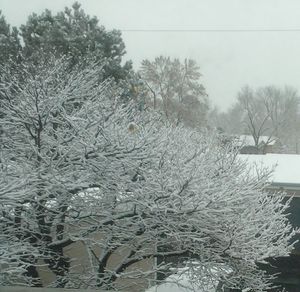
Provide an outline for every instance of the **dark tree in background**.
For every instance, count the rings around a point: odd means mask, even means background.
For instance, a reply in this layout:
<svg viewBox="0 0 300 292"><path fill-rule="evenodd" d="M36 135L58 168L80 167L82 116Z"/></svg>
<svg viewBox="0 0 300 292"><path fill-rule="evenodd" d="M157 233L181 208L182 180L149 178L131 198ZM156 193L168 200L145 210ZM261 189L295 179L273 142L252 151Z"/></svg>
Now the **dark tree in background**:
<svg viewBox="0 0 300 292"><path fill-rule="evenodd" d="M5 18L2 13L0 9L0 64L4 64L8 61L14 60L11 62L11 66L10 70L13 70L18 64L20 60L21 46L17 28L15 27L11 27L7 22ZM0 92L0 119L4 118L3 117L2 104L3 97ZM3 129L0 124L0 146L1 148L2 141ZM0 78L2 74L0 71Z"/></svg>
<svg viewBox="0 0 300 292"><path fill-rule="evenodd" d="M16 27L12 27L7 23L5 17L3 16L1 10L0 13L0 63L2 64L6 62L7 60L12 59L17 60L19 56L21 50L21 46L18 31Z"/></svg>
<svg viewBox="0 0 300 292"><path fill-rule="evenodd" d="M55 54L59 57L66 55L71 57L74 64L78 63L81 58L89 55L96 61L100 60L105 63L103 79L113 77L116 81L125 80L131 72L131 62L127 62L123 65L121 64L122 58L126 52L124 43L121 36L121 32L117 30L108 31L98 23L98 19L90 16L84 12L79 3L75 2L71 8L65 8L65 10L54 15L50 10L46 10L39 15L35 13L29 16L26 24L20 26L20 31L16 28L11 29L0 13L0 60L2 64L9 58L16 59L22 55L23 63L31 59L38 61L41 54L47 55L51 54Z"/></svg>
<svg viewBox="0 0 300 292"><path fill-rule="evenodd" d="M124 43L121 37L120 31L114 30L110 31L106 31L104 27L99 25L97 17L91 17L85 13L78 2L72 4L72 8L65 8L65 10L54 15L49 10L45 10L41 15L33 14L29 17L27 23L20 28L22 37L24 42L24 53L25 57L31 56L36 50L42 50L46 53L50 51L65 55L71 55L76 63L79 58L92 53L93 57L97 59L104 59L106 62L104 78L113 76L116 80L125 79L131 68L131 63L127 62L123 67L121 63L122 56L126 53Z"/></svg>

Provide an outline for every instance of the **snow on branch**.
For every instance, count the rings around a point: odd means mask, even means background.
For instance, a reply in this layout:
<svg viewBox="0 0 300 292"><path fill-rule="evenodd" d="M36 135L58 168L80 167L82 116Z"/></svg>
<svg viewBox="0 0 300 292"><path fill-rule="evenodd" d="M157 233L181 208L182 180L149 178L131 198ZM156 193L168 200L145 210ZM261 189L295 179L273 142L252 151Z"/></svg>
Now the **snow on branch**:
<svg viewBox="0 0 300 292"><path fill-rule="evenodd" d="M196 131L169 124L152 111L140 111L134 102L124 103L120 97L121 90L108 81L98 81L102 71L101 63L94 63L79 67L69 67L67 59L51 59L36 64L20 65L13 71L1 68L0 98L1 151L0 160L0 243L1 247L0 266L4 266L6 273L23 279L27 285L42 285L45 281L41 272L41 265L54 275L55 280L48 285L59 287L97 287L120 290L130 284L153 282L155 272L168 273L185 265L190 272L190 281L200 285L205 267L224 267L217 273L208 273L205 277L220 279L232 287L251 288L261 291L269 286L266 275L258 271L256 263L269 257L286 256L292 248L291 240L294 234L285 214L287 206L280 196L271 196L263 190L266 182L264 176L255 178L246 175L247 166L236 159L238 153L224 147L216 134ZM13 278L1 277L2 284L10 284ZM192 258L198 265L188 265Z"/></svg>

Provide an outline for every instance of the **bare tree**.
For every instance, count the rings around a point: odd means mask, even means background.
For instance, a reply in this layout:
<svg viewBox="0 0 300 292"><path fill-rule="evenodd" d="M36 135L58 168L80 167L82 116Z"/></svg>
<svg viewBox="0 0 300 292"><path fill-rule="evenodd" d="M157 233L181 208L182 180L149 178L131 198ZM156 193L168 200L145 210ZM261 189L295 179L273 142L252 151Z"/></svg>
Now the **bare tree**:
<svg viewBox="0 0 300 292"><path fill-rule="evenodd" d="M237 102L225 112L214 109L209 112L209 125L216 128L220 127L225 133L242 135L243 134L252 135L254 144L257 149L263 144L267 145L278 138L285 147L282 151L298 153L299 136L299 99L297 91L291 87L287 86L283 88L278 88L274 86L268 86L259 88L255 90L246 85L239 93Z"/></svg>
<svg viewBox="0 0 300 292"><path fill-rule="evenodd" d="M270 122L271 120L271 112L268 107L268 99L264 95L260 95L257 97L251 88L246 86L241 91L238 96L238 99L244 112L243 122L246 128L246 131L252 135L254 141L255 147L259 148L260 141L260 137L268 134L269 137L267 143L269 143L273 138L273 134L275 130L271 128ZM263 92L262 88L259 93Z"/></svg>
<svg viewBox="0 0 300 292"><path fill-rule="evenodd" d="M7 134L2 137L0 173L0 218L0 252L1 280L3 284L16 283L16 279L28 284L38 286L45 285L40 266L52 273L53 279L49 285L56 287L94 287L119 290L132 288L138 280L153 280L155 272L182 266L177 262L167 261L155 266L154 259L160 257L166 260L175 256L181 257L180 263L184 262L190 274L190 280L199 286L204 285L205 279L213 282L221 278L228 287L251 288L261 292L270 285L266 276L257 269L256 263L270 257L287 255L292 247L290 241L294 233L285 214L287 206L280 195L272 196L263 191L267 177L267 172L258 177L247 176L246 165L238 161L235 151L222 147L216 135L204 134L164 122L157 114L150 111L137 111L135 104L124 104L119 101L120 89L112 87L108 80L99 84L99 75L103 71L98 63L91 63L86 67L70 68L66 59L42 60L31 69L25 66L9 73L11 78L3 78L0 83L2 119L1 124ZM86 251L85 256L71 253L72 249Z"/></svg>
<svg viewBox="0 0 300 292"><path fill-rule="evenodd" d="M267 145L277 138L281 139L283 144L291 145L293 149L296 149L298 133L297 127L299 98L296 90L290 87L284 87L283 89L272 86L262 87L255 90L247 86L242 88L238 95L238 102L222 117L219 113L218 117L225 124L224 128L229 129L229 132L235 134L248 134L252 136L254 141L255 147L260 148L262 141L264 145ZM261 140L264 135L268 139Z"/></svg>
<svg viewBox="0 0 300 292"><path fill-rule="evenodd" d="M140 73L150 93L150 98L153 98L153 106L155 109L159 103L161 106L162 110L170 121L177 123L183 122L187 125L193 127L202 126L205 124L208 107L207 95L203 86L200 82L201 75L199 71L199 68L194 60L188 59L185 59L182 64L178 59L171 60L170 57L159 56L153 61L143 60Z"/></svg>

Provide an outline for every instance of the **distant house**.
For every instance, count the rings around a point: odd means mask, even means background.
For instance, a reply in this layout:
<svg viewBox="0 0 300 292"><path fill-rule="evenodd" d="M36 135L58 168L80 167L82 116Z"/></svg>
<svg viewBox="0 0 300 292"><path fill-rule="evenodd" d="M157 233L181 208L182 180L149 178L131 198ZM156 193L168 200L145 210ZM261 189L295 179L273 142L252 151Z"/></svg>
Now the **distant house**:
<svg viewBox="0 0 300 292"><path fill-rule="evenodd" d="M275 153L279 151L280 145L279 139L275 137L265 136L260 136L258 139L258 143L255 143L255 141L252 135L239 135L241 136L236 136L235 135L234 140L236 144L240 149L240 153L243 154L258 154Z"/></svg>
<svg viewBox="0 0 300 292"><path fill-rule="evenodd" d="M262 167L272 169L273 172L269 180L270 185L266 189L271 193L279 191L285 191L287 198L292 198L288 212L289 214L289 219L292 225L296 228L300 228L300 155L290 154L267 154L265 155L238 155L242 160L246 160L248 164L254 167ZM278 273L278 278L275 282L285 288L287 292L291 291L292 292L300 291L300 241L295 245L295 249L289 257L285 257L274 259L270 259L269 261L272 265L261 267L271 273ZM297 239L300 239L300 235L299 234Z"/></svg>

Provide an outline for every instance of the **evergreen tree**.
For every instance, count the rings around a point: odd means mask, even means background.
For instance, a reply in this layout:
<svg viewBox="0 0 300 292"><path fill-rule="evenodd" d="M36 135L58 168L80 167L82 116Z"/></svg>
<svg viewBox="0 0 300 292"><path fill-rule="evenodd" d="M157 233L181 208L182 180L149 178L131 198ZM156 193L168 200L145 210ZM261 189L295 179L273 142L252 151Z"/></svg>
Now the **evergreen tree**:
<svg viewBox="0 0 300 292"><path fill-rule="evenodd" d="M38 63L42 55L54 54L58 57L65 55L69 56L73 59L73 64L77 64L84 57L88 56L95 61L100 61L105 64L103 68L103 79L112 77L117 81L128 79L131 69L131 61L121 65L122 57L126 52L124 43L121 36L121 32L117 30L107 31L103 26L99 25L97 17L89 17L77 2L72 5L72 8L65 8L65 10L54 15L50 10L46 10L39 15L35 13L29 16L26 24L20 26L20 34L16 27L11 29L1 14L0 15L0 63L10 58L20 58L22 54L22 61Z"/></svg>
<svg viewBox="0 0 300 292"><path fill-rule="evenodd" d="M3 64L8 60L11 59L17 60L19 57L20 52L21 48L18 31L16 27L11 27L6 21L5 17L3 16L1 10L0 12L0 63Z"/></svg>

